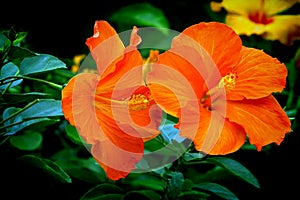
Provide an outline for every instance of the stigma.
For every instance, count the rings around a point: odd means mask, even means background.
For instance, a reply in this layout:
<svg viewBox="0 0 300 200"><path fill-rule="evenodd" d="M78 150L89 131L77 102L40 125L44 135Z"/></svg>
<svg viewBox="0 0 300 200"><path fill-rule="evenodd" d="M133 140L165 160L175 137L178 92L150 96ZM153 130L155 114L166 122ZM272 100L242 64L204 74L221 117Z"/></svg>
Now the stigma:
<svg viewBox="0 0 300 200"><path fill-rule="evenodd" d="M238 78L237 72L231 72L229 73L223 77L222 78L219 83L218 86L220 88L224 87L225 90L227 94L233 90L235 88L236 82Z"/></svg>
<svg viewBox="0 0 300 200"><path fill-rule="evenodd" d="M150 101L149 97L146 96L142 94L133 94L129 100L128 103L130 111L131 110L135 111L139 110L143 110L147 109L150 105Z"/></svg>

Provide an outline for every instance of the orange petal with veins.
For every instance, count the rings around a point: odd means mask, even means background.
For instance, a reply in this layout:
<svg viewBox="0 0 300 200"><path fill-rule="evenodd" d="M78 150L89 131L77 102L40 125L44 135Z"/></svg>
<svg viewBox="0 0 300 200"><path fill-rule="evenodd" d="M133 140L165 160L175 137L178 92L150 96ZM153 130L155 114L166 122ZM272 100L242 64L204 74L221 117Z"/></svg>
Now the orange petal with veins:
<svg viewBox="0 0 300 200"><path fill-rule="evenodd" d="M242 126L245 130L249 138L250 143L256 146L257 150L261 150L263 146L273 143L280 144L283 140L286 134L291 131L291 123L287 115L275 98L274 96L270 95L263 98L251 100L231 101L227 101L227 108L226 117L232 122L234 122Z"/></svg>

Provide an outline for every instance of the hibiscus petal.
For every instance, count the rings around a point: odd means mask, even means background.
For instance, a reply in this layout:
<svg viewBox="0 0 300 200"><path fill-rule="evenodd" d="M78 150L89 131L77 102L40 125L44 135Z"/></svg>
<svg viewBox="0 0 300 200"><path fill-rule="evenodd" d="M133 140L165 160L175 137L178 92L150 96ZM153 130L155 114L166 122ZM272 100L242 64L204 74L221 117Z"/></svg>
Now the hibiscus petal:
<svg viewBox="0 0 300 200"><path fill-rule="evenodd" d="M206 22L201 22L201 23L193 25L185 29L182 33L175 37L172 43L172 47L176 48L184 45L190 46L196 50L204 48L211 57L214 62L218 68L221 75L223 76L227 74L231 69L238 61L240 57L239 53L242 47L242 43L239 37L231 28L226 25L222 23L214 22L204 23Z"/></svg>
<svg viewBox="0 0 300 200"><path fill-rule="evenodd" d="M225 23L230 27L239 35L244 35L251 36L252 34L261 35L265 32L266 28L264 24L255 23L248 18L248 16L242 15L232 14L230 13L226 15Z"/></svg>
<svg viewBox="0 0 300 200"><path fill-rule="evenodd" d="M138 28L135 26L134 26L131 33L130 40L130 45L127 47L125 52L135 50L136 48L142 41L141 37L138 34Z"/></svg>
<svg viewBox="0 0 300 200"><path fill-rule="evenodd" d="M291 131L291 125L290 121L288 117L275 98L271 95L266 97L258 99L252 100L231 101L227 101L227 110L226 114L229 120L238 124L242 126L245 130L248 135L250 143L256 146L257 150L261 150L263 146L273 143L280 144L284 138L286 134Z"/></svg>
<svg viewBox="0 0 300 200"><path fill-rule="evenodd" d="M152 98L151 94L148 87L144 86L139 86L138 88L132 91L128 90L123 90L122 92L126 91L129 93L125 96L133 97L131 96L136 95L139 97L132 99L130 98L122 101L118 100L114 100L110 104L112 113L111 115L117 123L118 125L123 131L128 132L127 128L129 124L129 128L133 127L134 129L138 131L140 135L145 141L155 137L160 133L158 129L162 119L162 111L160 107L156 105L156 102ZM112 96L113 99L116 97Z"/></svg>
<svg viewBox="0 0 300 200"><path fill-rule="evenodd" d="M262 6L265 13L268 16L278 13L287 9L294 5L294 4L298 2L298 0L252 0L251 3L242 3L241 4L239 0L222 0L221 4L226 10L227 11L231 13L237 13L242 15L246 15L260 11Z"/></svg>
<svg viewBox="0 0 300 200"><path fill-rule="evenodd" d="M113 119L105 117L102 114L100 125L106 136L106 140L98 141L92 145L91 153L96 160L102 167L105 171L108 177L112 180L117 180L125 177L135 168L135 164L141 160L143 156L143 152L144 148L143 141L136 130L128 127L127 129L131 133L127 133L120 129L120 127L115 123Z"/></svg>
<svg viewBox="0 0 300 200"><path fill-rule="evenodd" d="M98 140L103 140L102 136L98 134L99 130L99 124L97 120L93 104L93 97L98 80L99 77L95 74L86 74L82 73L84 74L79 74L73 77L63 89L62 92L62 109L65 117L70 123L76 127L78 131L81 136L86 142L91 144Z"/></svg>
<svg viewBox="0 0 300 200"><path fill-rule="evenodd" d="M273 17L274 21L266 26L266 32L263 36L265 39L270 40L278 40L282 43L286 45L292 45L294 41L300 39L300 15L285 15L279 16L279 15Z"/></svg>
<svg viewBox="0 0 300 200"><path fill-rule="evenodd" d="M100 20L95 22L94 29L94 35L86 40L86 44L89 48L94 59L97 65L98 71L99 74L104 77L111 72L112 68L107 69L110 65L123 55L123 52L125 48L121 40L115 30L108 22L103 20ZM108 70L105 72L103 71Z"/></svg>
<svg viewBox="0 0 300 200"><path fill-rule="evenodd" d="M285 88L286 82L287 73L287 69L285 65L279 62L279 60L268 55L262 51L256 49L244 47L241 52L243 56L240 62L234 69L234 70L238 75L234 89L228 94L227 98L230 100L239 100L244 98L251 99L255 99L267 96L274 92L281 92Z"/></svg>
<svg viewBox="0 0 300 200"><path fill-rule="evenodd" d="M151 92L152 96L155 100L158 105L163 108L163 110L170 114L171 115L178 117L179 116L180 108L180 103L175 94L168 88L164 86L158 84L154 84L150 83L152 84L148 84L148 86Z"/></svg>
<svg viewBox="0 0 300 200"><path fill-rule="evenodd" d="M162 67L158 74L154 71L150 72L148 77L149 87L153 98L159 106L161 108L167 113L175 117L180 118L180 130L186 134L191 136L195 135L195 130L197 130L199 118L199 101L196 95L191 87L189 82L176 71ZM160 76L163 75L163 77Z"/></svg>
<svg viewBox="0 0 300 200"><path fill-rule="evenodd" d="M144 84L143 80L142 69L143 60L141 55L139 51L137 50L131 50L133 51L129 51L123 55L122 59L118 60L113 67L112 65L111 68L115 68L105 77L102 77L100 81L99 85L97 89L97 93L106 93L111 92L115 90L117 91L121 91L128 88L137 87ZM128 97L126 98L130 97L131 93Z"/></svg>
<svg viewBox="0 0 300 200"><path fill-rule="evenodd" d="M110 101L104 98L96 98L97 102L93 102L95 94L94 94L99 78L96 74L79 74L72 78L62 92L62 106L65 116L77 129L81 137L85 140L84 142L92 145L92 154L101 164L108 174L108 177L114 180L124 177L133 169L135 164L142 158L143 152L143 140L138 132L129 125L123 131L118 125L112 117L110 105Z"/></svg>
<svg viewBox="0 0 300 200"><path fill-rule="evenodd" d="M254 12L259 10L261 3L262 0L252 0L251 3L242 3L238 0L224 0L221 2L221 6L222 4L223 8L225 8L227 12L232 13L234 13L242 15L247 15L250 11Z"/></svg>
<svg viewBox="0 0 300 200"><path fill-rule="evenodd" d="M187 132L182 131L181 136L187 137L193 140L196 150L206 154L213 155L223 155L231 153L237 151L245 142L246 134L243 128L235 123L230 122L222 116L216 111L209 111L203 108L202 107L200 117L199 126L196 134L193 138L191 135L186 135Z"/></svg>
<svg viewBox="0 0 300 200"><path fill-rule="evenodd" d="M184 59L177 55L171 52L167 52L160 56L158 63L153 64L152 71L148 73L147 80L148 87L150 88L151 94L154 99L158 105L162 107L166 112L170 114L178 117L180 112L181 108L188 106L193 107L198 106L198 102L201 90L200 89L202 86L201 82L203 82L200 75L196 75L200 73ZM194 102L195 106L190 102Z"/></svg>
<svg viewBox="0 0 300 200"><path fill-rule="evenodd" d="M276 14L288 9L298 2L300 1L298 0L265 0L264 9L266 13L268 16Z"/></svg>
<svg viewBox="0 0 300 200"><path fill-rule="evenodd" d="M190 85L194 90L199 100L207 92L207 88L213 88L218 83L221 78L221 76L218 69L215 65L212 59L205 49L201 48L195 49L190 46L181 45L173 48L159 55L158 61L152 66L152 71L148 74L148 78L147 83L150 81L160 83L161 81L165 82L170 80L177 81L180 87L184 90L181 84ZM183 81L188 79L189 83L183 83ZM170 76L166 79L165 76Z"/></svg>

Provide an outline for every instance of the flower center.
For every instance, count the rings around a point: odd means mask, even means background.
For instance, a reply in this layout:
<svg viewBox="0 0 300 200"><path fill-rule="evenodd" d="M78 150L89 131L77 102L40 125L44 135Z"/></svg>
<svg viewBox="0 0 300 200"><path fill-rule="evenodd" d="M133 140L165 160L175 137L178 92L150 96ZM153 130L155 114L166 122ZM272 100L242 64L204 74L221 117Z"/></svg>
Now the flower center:
<svg viewBox="0 0 300 200"><path fill-rule="evenodd" d="M251 14L248 16L249 20L250 20L258 24L262 24L266 25L271 23L275 20L273 18L269 18L263 13L262 13L256 12L258 13Z"/></svg>
<svg viewBox="0 0 300 200"><path fill-rule="evenodd" d="M218 85L209 90L200 100L200 102L203 107L204 108L210 111L214 110L214 106L213 105L217 100L225 98L223 93L220 89L224 87L226 94L227 94L232 91L235 87L236 83L238 77L237 72L229 72L228 74L223 77L222 78L218 84Z"/></svg>
<svg viewBox="0 0 300 200"><path fill-rule="evenodd" d="M219 88L224 87L226 92L227 93L228 93L233 90L236 84L236 81L238 77L237 72L231 72L229 73L221 79L218 85Z"/></svg>
<svg viewBox="0 0 300 200"><path fill-rule="evenodd" d="M143 110L147 109L150 104L150 99L146 96L142 94L133 94L129 100L128 103L130 111L131 110L135 110L133 111L139 110Z"/></svg>
<svg viewBox="0 0 300 200"><path fill-rule="evenodd" d="M258 11L253 13L248 16L249 20L250 20L258 24L262 24L266 25L271 23L273 22L273 18L267 17L266 13L265 12L265 0L261 0L260 5L260 7Z"/></svg>

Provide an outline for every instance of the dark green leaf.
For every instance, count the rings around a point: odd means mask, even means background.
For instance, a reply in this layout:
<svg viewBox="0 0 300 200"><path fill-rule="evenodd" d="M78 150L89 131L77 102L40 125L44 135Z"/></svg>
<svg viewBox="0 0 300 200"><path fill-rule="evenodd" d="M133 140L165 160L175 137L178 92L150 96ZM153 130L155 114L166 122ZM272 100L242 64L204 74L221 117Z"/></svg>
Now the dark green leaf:
<svg viewBox="0 0 300 200"><path fill-rule="evenodd" d="M2 118L7 121L3 124L6 126L10 125L12 122L13 124L14 118L8 119L9 117L15 113L20 111L21 110L20 108L10 107L8 108L7 108L4 110ZM9 120L6 120L7 119Z"/></svg>
<svg viewBox="0 0 300 200"><path fill-rule="evenodd" d="M76 127L73 126L69 124L67 124L65 128L65 130L67 134L68 138L70 138L70 140L77 144L82 145L83 142L78 132L77 131Z"/></svg>
<svg viewBox="0 0 300 200"><path fill-rule="evenodd" d="M9 46L10 46L11 42L1 31L0 33L0 53L2 53L6 51Z"/></svg>
<svg viewBox="0 0 300 200"><path fill-rule="evenodd" d="M123 194L126 192L121 188L119 187L114 184L106 183L102 183L92 188L85 193L80 199L81 200L91 200L98 199L98 198L107 194Z"/></svg>
<svg viewBox="0 0 300 200"><path fill-rule="evenodd" d="M23 120L20 118L16 118L15 120L7 129L5 136L13 135L23 130L30 129L44 131L44 128L48 126L52 125L60 121L59 119L54 119L42 117L38 117L40 118L32 119L27 119Z"/></svg>
<svg viewBox="0 0 300 200"><path fill-rule="evenodd" d="M224 199L231 200L238 200L238 197L229 190L223 186L220 185L216 183L212 183L206 182L208 183L204 183L196 184L192 187L196 189L200 189L206 191L207 191L216 195Z"/></svg>
<svg viewBox="0 0 300 200"><path fill-rule="evenodd" d="M130 191L125 194L123 198L123 200L130 200L134 199L145 200L158 200L162 199L161 196L157 193L151 190L137 190L135 191Z"/></svg>
<svg viewBox="0 0 300 200"><path fill-rule="evenodd" d="M51 55L45 54L40 54L40 55L29 57L24 58L20 65L20 74L23 75L29 75L33 74L49 72L50 71L61 68L66 68L66 64L60 60L56 57Z"/></svg>
<svg viewBox="0 0 300 200"><path fill-rule="evenodd" d="M126 178L122 180L125 184L128 184L131 188L136 189L148 189L158 191L164 191L167 186L167 185L166 181L158 177L151 174L145 173L130 173Z"/></svg>
<svg viewBox="0 0 300 200"><path fill-rule="evenodd" d="M201 160L202 160L203 156L204 158L203 154L199 153L201 152L195 153L186 152L183 156L184 160L188 162L190 161Z"/></svg>
<svg viewBox="0 0 300 200"><path fill-rule="evenodd" d="M36 56L37 54L27 49L22 47L12 46L10 50L8 55L10 60L18 59L22 59L28 57Z"/></svg>
<svg viewBox="0 0 300 200"><path fill-rule="evenodd" d="M106 194L96 197L88 199L90 200L121 200L123 199L123 195L119 194ZM84 200L86 199L82 199L80 200Z"/></svg>
<svg viewBox="0 0 300 200"><path fill-rule="evenodd" d="M60 100L48 99L42 99L40 100L32 106L27 109L20 114L20 115L23 119L37 117L54 117L63 116L61 102Z"/></svg>
<svg viewBox="0 0 300 200"><path fill-rule="evenodd" d="M10 142L12 145L13 146L21 150L31 151L36 149L39 148L42 142L43 138L41 134L41 133L33 131L26 131L24 134L15 136L10 138Z"/></svg>
<svg viewBox="0 0 300 200"><path fill-rule="evenodd" d="M152 27L165 28L169 28L169 24L168 20L165 16L161 9L155 7L150 4L151 3L143 2L145 3L141 3L133 4L123 7L119 10L111 15L109 20L115 23L121 27L126 27L122 29L124 30L132 29L133 25L141 27ZM168 33L167 30L169 29L161 29L164 33Z"/></svg>
<svg viewBox="0 0 300 200"><path fill-rule="evenodd" d="M160 135L159 135L151 140L145 142L144 147L146 151L153 152L165 147L167 143L166 144L162 136Z"/></svg>
<svg viewBox="0 0 300 200"><path fill-rule="evenodd" d="M191 190L194 185L193 181L189 179L185 179L182 187L182 190Z"/></svg>
<svg viewBox="0 0 300 200"><path fill-rule="evenodd" d="M0 80L1 80L5 79L5 84L0 83L0 90L2 90L9 86L10 82L11 83L10 87L13 87L20 84L22 81L22 79L15 80L13 79L7 79L5 78L9 78L9 77L18 75L19 71L19 69L14 63L10 62L9 62L1 68L0 76Z"/></svg>
<svg viewBox="0 0 300 200"><path fill-rule="evenodd" d="M65 149L58 152L52 156L52 160L53 160L61 166L71 177L84 181L88 183L96 184L98 183L105 182L107 179L106 174L102 168L100 166L95 160L95 159L91 157L89 158L79 158L77 155L77 151L73 149Z"/></svg>
<svg viewBox="0 0 300 200"><path fill-rule="evenodd" d="M260 187L258 181L254 175L246 168L240 163L237 161L230 158L224 157L210 157L206 159L207 162L220 166L224 168L233 174L245 181L258 188Z"/></svg>
<svg viewBox="0 0 300 200"><path fill-rule="evenodd" d="M30 108L28 108L21 112L20 113L21 109L17 109L12 107L11 108L7 108L4 112L3 119L5 120L16 113L16 112L20 112L11 119L6 122L5 125L8 126L6 135L12 135L20 131L25 128L34 124L41 123L42 121L42 125L47 126L52 124L58 122L59 119L50 119L53 117L58 117L63 116L61 105L61 101L59 100L47 99L43 99L38 101L36 102L38 103L31 103L26 106ZM12 114L11 112L12 110L16 111ZM9 116L8 114L8 110L10 114Z"/></svg>
<svg viewBox="0 0 300 200"><path fill-rule="evenodd" d="M184 182L184 177L182 173L180 172L173 172L168 174L170 176L168 186L168 192L167 190L168 195L172 197L172 199L175 199L176 197L182 189Z"/></svg>
<svg viewBox="0 0 300 200"><path fill-rule="evenodd" d="M291 59L288 63L285 63L285 64L287 68L289 73L287 74L289 74L288 77L288 85L289 83L288 88L289 88L293 89L294 87L294 85L296 81L296 77L297 75L295 65L296 65L295 62L296 62L295 59Z"/></svg>
<svg viewBox="0 0 300 200"><path fill-rule="evenodd" d="M18 159L18 160L31 166L41 170L46 173L50 176L64 183L71 183L72 181L69 175L58 165L54 162L48 159L44 159L33 155L25 155L19 158Z"/></svg>
<svg viewBox="0 0 300 200"><path fill-rule="evenodd" d="M207 199L210 195L204 192L202 192L193 190L191 191L184 191L179 194L176 199L181 200L207 200Z"/></svg>
<svg viewBox="0 0 300 200"><path fill-rule="evenodd" d="M46 93L36 92L31 92L27 93L17 93L15 94L11 93L7 93L3 95L3 99L7 102L5 103L14 104L28 102L34 101L34 100L38 99L49 98L50 95Z"/></svg>

